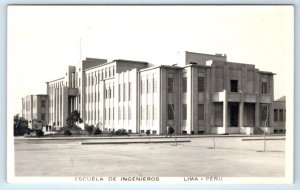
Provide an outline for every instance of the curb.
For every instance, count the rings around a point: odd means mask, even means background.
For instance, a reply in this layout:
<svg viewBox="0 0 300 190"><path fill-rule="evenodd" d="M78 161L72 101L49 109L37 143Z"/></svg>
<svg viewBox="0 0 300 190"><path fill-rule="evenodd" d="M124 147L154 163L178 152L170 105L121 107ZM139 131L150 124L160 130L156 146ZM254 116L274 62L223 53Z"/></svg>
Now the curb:
<svg viewBox="0 0 300 190"><path fill-rule="evenodd" d="M115 141L111 141L109 142L82 142L79 144L84 145L89 145L106 144L144 144L161 143L176 143L175 141L125 141L121 142ZM182 141L177 141L177 143L181 143L191 142L191 140L180 140Z"/></svg>

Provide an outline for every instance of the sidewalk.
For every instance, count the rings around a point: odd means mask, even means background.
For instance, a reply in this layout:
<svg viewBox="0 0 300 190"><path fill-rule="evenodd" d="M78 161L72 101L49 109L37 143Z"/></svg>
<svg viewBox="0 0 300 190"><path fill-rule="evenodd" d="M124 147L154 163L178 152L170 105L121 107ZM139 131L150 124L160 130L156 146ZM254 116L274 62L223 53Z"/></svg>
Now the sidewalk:
<svg viewBox="0 0 300 190"><path fill-rule="evenodd" d="M151 136L141 135L121 136L75 136L71 136L51 137L51 134L50 136L38 137L25 137L21 139L34 140L81 140L100 139L167 139L171 137L167 137L167 138L163 135ZM215 137L213 138L228 137L243 137L249 139L259 139L263 138L263 135L251 135L235 134L231 134L229 135L182 135L172 136L171 140L172 139L176 138L174 137L181 138L210 138ZM266 135L266 139L271 137L275 139L285 139L285 135L272 134L270 135Z"/></svg>

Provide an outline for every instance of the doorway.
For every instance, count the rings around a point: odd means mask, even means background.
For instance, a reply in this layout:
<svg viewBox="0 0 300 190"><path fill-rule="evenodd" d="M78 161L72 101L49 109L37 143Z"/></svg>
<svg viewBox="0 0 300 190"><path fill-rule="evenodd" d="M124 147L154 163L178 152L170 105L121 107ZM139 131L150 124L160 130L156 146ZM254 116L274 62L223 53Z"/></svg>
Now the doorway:
<svg viewBox="0 0 300 190"><path fill-rule="evenodd" d="M229 108L230 114L229 112L230 122L230 126L233 127L238 127L239 123L239 103L229 103Z"/></svg>

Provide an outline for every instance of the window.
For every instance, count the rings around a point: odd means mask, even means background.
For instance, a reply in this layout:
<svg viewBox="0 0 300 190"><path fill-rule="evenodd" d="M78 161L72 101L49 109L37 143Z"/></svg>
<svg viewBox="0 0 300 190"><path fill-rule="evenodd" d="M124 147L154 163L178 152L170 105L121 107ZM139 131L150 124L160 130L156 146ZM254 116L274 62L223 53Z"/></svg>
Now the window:
<svg viewBox="0 0 300 190"><path fill-rule="evenodd" d="M41 100L41 107L44 108L45 108L45 100Z"/></svg>
<svg viewBox="0 0 300 190"><path fill-rule="evenodd" d="M230 86L231 92L238 92L238 80L231 80L230 82Z"/></svg>
<svg viewBox="0 0 300 190"><path fill-rule="evenodd" d="M128 99L130 102L131 98L131 90L132 92L131 87L132 85L130 81L128 84Z"/></svg>
<svg viewBox="0 0 300 190"><path fill-rule="evenodd" d="M183 92L187 92L187 77L183 77L183 85L182 83L183 87L182 90L183 88Z"/></svg>
<svg viewBox="0 0 300 190"><path fill-rule="evenodd" d="M105 78L107 78L107 67L105 70Z"/></svg>
<svg viewBox="0 0 300 190"><path fill-rule="evenodd" d="M141 119L144 120L146 119L145 106L141 106Z"/></svg>
<svg viewBox="0 0 300 190"><path fill-rule="evenodd" d="M261 104L260 109L261 107L260 111L261 109L260 119L261 117L261 122L265 122L267 118L269 106L268 104ZM268 125L268 120L267 122L267 127Z"/></svg>
<svg viewBox="0 0 300 190"><path fill-rule="evenodd" d="M168 91L169 93L173 93L174 89L173 91L174 85L173 87L174 83L174 79L172 78L168 78Z"/></svg>
<svg viewBox="0 0 300 190"><path fill-rule="evenodd" d="M141 130L141 133L144 133L144 130Z"/></svg>
<svg viewBox="0 0 300 190"><path fill-rule="evenodd" d="M156 93L157 91L157 87L158 83L157 78L154 78L153 81L153 93Z"/></svg>
<svg viewBox="0 0 300 190"><path fill-rule="evenodd" d="M129 106L128 109L128 120L131 120L131 106Z"/></svg>
<svg viewBox="0 0 300 190"><path fill-rule="evenodd" d="M119 84L118 89L118 99L120 103L121 100L121 84Z"/></svg>
<svg viewBox="0 0 300 190"><path fill-rule="evenodd" d="M268 94L267 83L268 82L262 82L261 87L261 93L264 94Z"/></svg>
<svg viewBox="0 0 300 190"><path fill-rule="evenodd" d="M126 93L127 85L125 82L123 85L123 101L126 101L127 98Z"/></svg>
<svg viewBox="0 0 300 190"><path fill-rule="evenodd" d="M187 120L187 104L183 104L182 107L182 114L183 120Z"/></svg>
<svg viewBox="0 0 300 190"><path fill-rule="evenodd" d="M174 112L174 105L172 104L168 104L168 120L174 120L174 115L173 110Z"/></svg>
<svg viewBox="0 0 300 190"><path fill-rule="evenodd" d="M151 114L150 105L147 105L147 120L151 120Z"/></svg>
<svg viewBox="0 0 300 190"><path fill-rule="evenodd" d="M108 93L108 98L109 98L113 97L111 95L111 90L109 86Z"/></svg>
<svg viewBox="0 0 300 190"><path fill-rule="evenodd" d="M281 108L279 111L279 122L283 122L284 120L283 119L284 117L283 114L284 116L283 111Z"/></svg>
<svg viewBox="0 0 300 190"><path fill-rule="evenodd" d="M157 109L157 105L153 105L153 119L156 120L158 115L158 112L157 114L158 110Z"/></svg>
<svg viewBox="0 0 300 190"><path fill-rule="evenodd" d="M147 81L147 93L151 93L151 80L149 78Z"/></svg>
<svg viewBox="0 0 300 190"><path fill-rule="evenodd" d="M276 109L274 109L274 122L278 122L278 110Z"/></svg>
<svg viewBox="0 0 300 190"><path fill-rule="evenodd" d="M45 113L41 113L41 120L45 120Z"/></svg>
<svg viewBox="0 0 300 190"><path fill-rule="evenodd" d="M127 118L126 112L127 113L125 110L125 107L123 107L123 119L126 120Z"/></svg>
<svg viewBox="0 0 300 190"><path fill-rule="evenodd" d="M123 120L122 119L121 115L122 116L121 108L120 106L118 109L118 116L119 120Z"/></svg>
<svg viewBox="0 0 300 190"><path fill-rule="evenodd" d="M198 104L198 120L204 120L204 105L202 104Z"/></svg>
<svg viewBox="0 0 300 190"><path fill-rule="evenodd" d="M115 73L115 67L113 65L113 69L112 74L114 77Z"/></svg>
<svg viewBox="0 0 300 190"><path fill-rule="evenodd" d="M196 62L190 62L190 64L194 65L198 65L197 64Z"/></svg>
<svg viewBox="0 0 300 190"><path fill-rule="evenodd" d="M142 80L141 83L141 94L145 94L146 90L146 84L145 80Z"/></svg>
<svg viewBox="0 0 300 190"><path fill-rule="evenodd" d="M111 67L109 67L109 77L111 77Z"/></svg>
<svg viewBox="0 0 300 190"><path fill-rule="evenodd" d="M204 92L204 77L198 77L198 92Z"/></svg>

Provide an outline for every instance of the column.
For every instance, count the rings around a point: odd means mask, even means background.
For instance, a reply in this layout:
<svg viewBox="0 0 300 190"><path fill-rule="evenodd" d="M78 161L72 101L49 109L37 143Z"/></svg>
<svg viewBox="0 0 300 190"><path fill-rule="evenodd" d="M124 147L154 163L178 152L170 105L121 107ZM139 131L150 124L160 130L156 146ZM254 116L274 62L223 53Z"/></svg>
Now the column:
<svg viewBox="0 0 300 190"><path fill-rule="evenodd" d="M255 104L255 127L259 127L260 125L259 119L260 121L259 117L260 113L259 115L259 107L260 105L258 101L258 96Z"/></svg>
<svg viewBox="0 0 300 190"><path fill-rule="evenodd" d="M223 132L226 133L226 131L228 124L227 126L228 114L228 105L227 96L227 92L228 91L224 90L224 94L223 107Z"/></svg>
<svg viewBox="0 0 300 190"><path fill-rule="evenodd" d="M241 93L241 100L239 104L239 127L243 127L244 126L243 117L244 113L243 115L244 111L244 100L243 93Z"/></svg>

